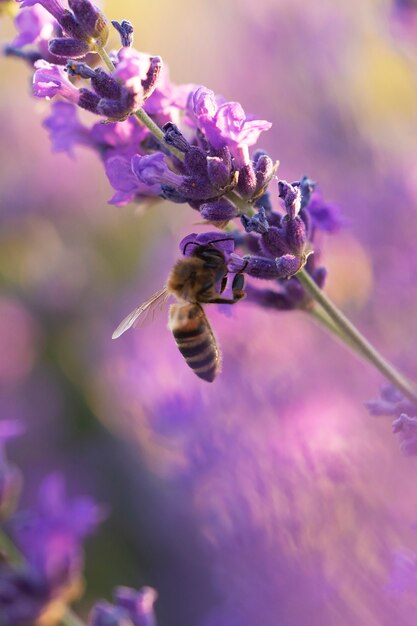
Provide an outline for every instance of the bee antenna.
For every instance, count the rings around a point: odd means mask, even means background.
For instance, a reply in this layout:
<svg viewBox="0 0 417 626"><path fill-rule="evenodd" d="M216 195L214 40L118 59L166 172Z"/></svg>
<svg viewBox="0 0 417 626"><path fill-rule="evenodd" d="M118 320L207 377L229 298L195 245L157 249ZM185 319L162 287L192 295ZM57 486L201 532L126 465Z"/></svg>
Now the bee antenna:
<svg viewBox="0 0 417 626"><path fill-rule="evenodd" d="M203 243L192 241L188 241L183 248L183 253L185 256L185 252L187 248L190 244L197 246L201 246L210 245L221 242L228 241L234 241L236 240L232 237L225 237L217 239L216 239Z"/></svg>
<svg viewBox="0 0 417 626"><path fill-rule="evenodd" d="M183 251L182 251L184 255L187 248L190 244L197 246L201 245L200 244L196 242L192 241L188 241L183 248Z"/></svg>

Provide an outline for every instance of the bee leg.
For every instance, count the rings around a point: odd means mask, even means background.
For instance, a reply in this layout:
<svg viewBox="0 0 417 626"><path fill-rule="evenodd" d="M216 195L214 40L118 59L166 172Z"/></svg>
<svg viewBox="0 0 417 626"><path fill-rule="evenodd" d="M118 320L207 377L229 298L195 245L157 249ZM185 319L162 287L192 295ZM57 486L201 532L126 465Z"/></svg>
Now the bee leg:
<svg viewBox="0 0 417 626"><path fill-rule="evenodd" d="M227 283L227 273L222 279L221 284L220 293L223 293L226 287Z"/></svg>
<svg viewBox="0 0 417 626"><path fill-rule="evenodd" d="M239 274L236 274L233 280L232 286L233 300L236 302L241 299L245 296L244 287L244 281L245 283L244 275L241 273L237 273Z"/></svg>

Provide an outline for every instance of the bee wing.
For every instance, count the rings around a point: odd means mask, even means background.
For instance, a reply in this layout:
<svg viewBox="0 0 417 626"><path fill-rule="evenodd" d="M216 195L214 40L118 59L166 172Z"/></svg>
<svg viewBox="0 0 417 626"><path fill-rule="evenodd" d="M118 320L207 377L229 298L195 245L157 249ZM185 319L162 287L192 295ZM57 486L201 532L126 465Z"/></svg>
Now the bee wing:
<svg viewBox="0 0 417 626"><path fill-rule="evenodd" d="M142 326L148 319L151 315L152 322L155 318L156 314L162 310L166 302L171 295L165 285L163 288L154 294L147 300L134 310L121 322L112 335L112 339L117 339L125 332L132 327L136 326L139 321Z"/></svg>

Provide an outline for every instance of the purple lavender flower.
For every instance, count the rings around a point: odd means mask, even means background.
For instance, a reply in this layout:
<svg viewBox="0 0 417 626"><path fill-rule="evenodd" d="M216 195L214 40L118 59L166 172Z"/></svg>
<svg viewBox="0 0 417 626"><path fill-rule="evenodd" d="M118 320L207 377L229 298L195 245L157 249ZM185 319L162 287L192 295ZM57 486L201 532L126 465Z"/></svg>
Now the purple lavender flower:
<svg viewBox="0 0 417 626"><path fill-rule="evenodd" d="M306 204L306 210L310 215L312 222L312 227L330 233L336 233L343 227L346 225L346 220L342 214L340 208L333 203L329 203L325 201L319 191L314 191L309 202Z"/></svg>
<svg viewBox="0 0 417 626"><path fill-rule="evenodd" d="M68 79L62 67L48 63L48 61L40 60L35 63L36 70L33 79L33 93L36 97L50 99L58 95L73 103L78 103L79 99L79 92Z"/></svg>
<svg viewBox="0 0 417 626"><path fill-rule="evenodd" d="M0 569L0 623L6 626L14 626L25 623L32 623L47 610L49 604L60 598L71 600L80 589L80 579L83 567L83 553L82 544L85 538L92 533L103 518L103 510L90 498L80 497L70 501L66 499L64 480L60 474L52 474L44 480L39 491L37 508L17 514L10 522L12 536L24 559L20 566L5 562Z"/></svg>
<svg viewBox="0 0 417 626"><path fill-rule="evenodd" d="M161 192L161 187L159 183L152 184L148 184L141 181L132 170L131 159L121 156L112 156L105 161L105 169L109 180L116 192L111 199L109 203L119 206L129 203L136 199L140 199L158 196Z"/></svg>
<svg viewBox="0 0 417 626"><path fill-rule="evenodd" d="M14 21L18 33L12 41L10 45L15 48L20 49L28 45L33 45L48 41L52 36L55 30L57 23L49 13L41 6L35 5L17 14Z"/></svg>
<svg viewBox="0 0 417 626"><path fill-rule="evenodd" d="M381 398L376 400L368 401L366 405L371 415L376 416L391 416L395 417L392 426L393 433L397 435L401 452L406 456L417 456L417 416L417 405L404 397L395 387L388 385L381 390Z"/></svg>
<svg viewBox="0 0 417 626"><path fill-rule="evenodd" d="M108 37L108 28L106 20L100 11L88 0L69 0L69 10L64 8L58 0L18 0L21 8L30 7L40 3L56 20L64 32L66 36L51 39L49 43L49 49L54 55L64 57L65 59L82 57L90 51L95 49L95 44L104 45Z"/></svg>
<svg viewBox="0 0 417 626"><path fill-rule="evenodd" d="M237 168L240 169L249 163L249 147L255 144L259 137L260 133L271 128L271 123L263 120L258 120L246 115L240 104L236 102L224 103L218 106L214 93L204 87L200 87L191 95L189 106L201 129L212 146L217 149L221 148L227 145L230 149L235 159Z"/></svg>
<svg viewBox="0 0 417 626"><path fill-rule="evenodd" d="M117 587L114 593L113 604L103 601L98 602L93 608L89 619L88 626L127 626L131 624L134 626L155 626L156 622L153 607L158 595L155 590L149 587L145 587L138 591L127 587Z"/></svg>

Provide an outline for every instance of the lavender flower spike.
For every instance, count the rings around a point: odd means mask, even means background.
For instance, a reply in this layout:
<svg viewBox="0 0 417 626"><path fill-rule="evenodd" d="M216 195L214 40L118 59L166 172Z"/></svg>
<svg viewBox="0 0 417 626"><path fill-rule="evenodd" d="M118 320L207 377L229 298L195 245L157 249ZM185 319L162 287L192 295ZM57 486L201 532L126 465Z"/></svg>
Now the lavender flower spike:
<svg viewBox="0 0 417 626"><path fill-rule="evenodd" d="M301 209L301 190L299 186L292 185L286 181L280 180L278 184L279 197L283 199L285 208L289 217L293 219L297 216Z"/></svg>

